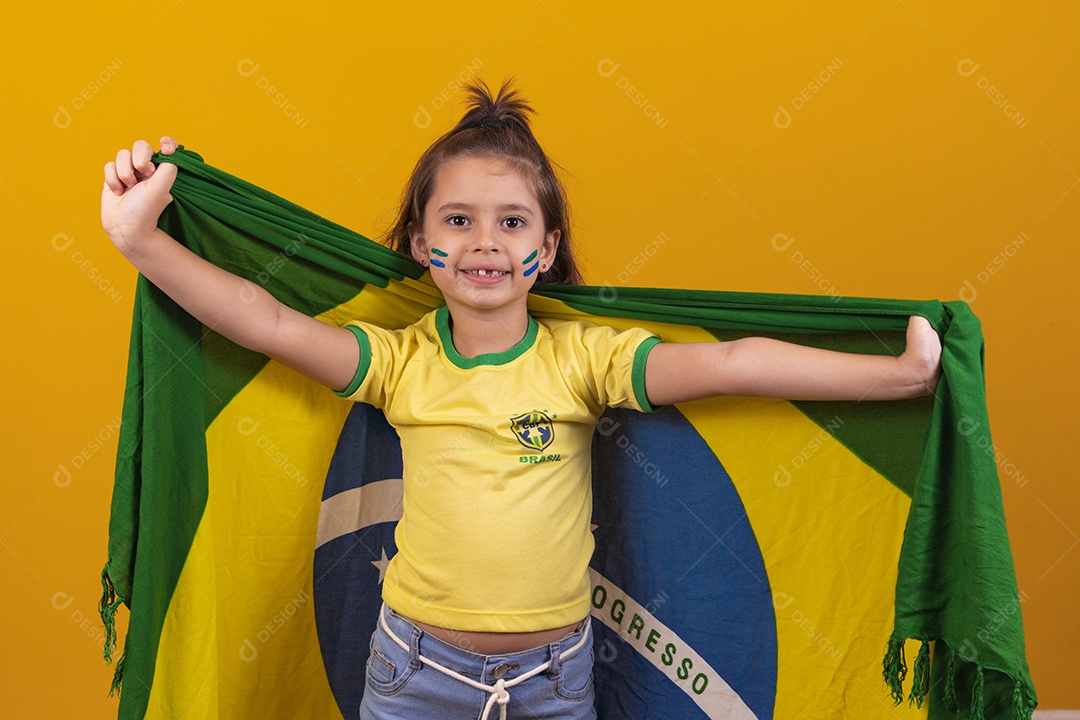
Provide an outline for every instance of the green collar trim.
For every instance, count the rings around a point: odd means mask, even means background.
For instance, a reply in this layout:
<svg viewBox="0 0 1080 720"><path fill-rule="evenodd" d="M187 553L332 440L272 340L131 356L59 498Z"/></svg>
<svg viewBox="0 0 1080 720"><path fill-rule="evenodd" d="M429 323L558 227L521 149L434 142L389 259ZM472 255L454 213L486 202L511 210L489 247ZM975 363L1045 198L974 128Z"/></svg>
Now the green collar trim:
<svg viewBox="0 0 1080 720"><path fill-rule="evenodd" d="M481 366L492 366L505 365L519 357L534 345L538 334L539 325L533 317L528 317L529 324L525 335L517 344L503 352L482 354L472 358L466 358L459 353L454 346L449 322L450 318L448 309L445 305L436 311L435 318L435 325L445 354L452 364L461 369L469 369Z"/></svg>

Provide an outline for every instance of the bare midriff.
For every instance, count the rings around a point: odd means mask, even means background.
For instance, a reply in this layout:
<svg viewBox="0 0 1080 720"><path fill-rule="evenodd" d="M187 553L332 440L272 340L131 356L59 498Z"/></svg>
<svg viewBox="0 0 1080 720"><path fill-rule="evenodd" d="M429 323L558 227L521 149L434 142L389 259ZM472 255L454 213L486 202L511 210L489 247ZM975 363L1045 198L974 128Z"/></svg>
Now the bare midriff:
<svg viewBox="0 0 1080 720"><path fill-rule="evenodd" d="M578 623L542 631L517 633L461 631L444 628L421 622L410 618L405 618L433 636L445 642L474 653L489 655L512 653L530 649L556 641L577 628Z"/></svg>

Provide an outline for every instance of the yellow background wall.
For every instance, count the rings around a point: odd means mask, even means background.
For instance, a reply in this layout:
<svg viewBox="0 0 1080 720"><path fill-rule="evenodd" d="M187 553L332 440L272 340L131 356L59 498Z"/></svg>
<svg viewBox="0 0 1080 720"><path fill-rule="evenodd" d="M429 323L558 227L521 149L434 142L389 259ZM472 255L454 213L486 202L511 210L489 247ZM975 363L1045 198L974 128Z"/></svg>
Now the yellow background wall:
<svg viewBox="0 0 1080 720"><path fill-rule="evenodd" d="M512 73L539 112L536 127L541 140L568 173L583 268L590 283L908 298L967 299L985 323L989 407L1016 563L1032 673L1044 707L1080 707L1080 688L1073 677L1080 641L1075 601L1080 585L1080 492L1074 468L1077 434L1077 232L1080 209L1079 6L1073 3L943 4L923 0L813 3L633 3L604 8L559 0L454 4L253 3L245 7L206 0L112 3L8 3L3 12L6 110L0 116L0 201L7 261L3 263L4 491L0 512L5 717L113 717L116 700L104 697L112 671L101 663L97 573L103 561L135 275L99 229L100 168L121 146L171 133L209 162L372 236L386 229L405 177L422 149L457 119L456 84L477 74L494 84Z"/></svg>

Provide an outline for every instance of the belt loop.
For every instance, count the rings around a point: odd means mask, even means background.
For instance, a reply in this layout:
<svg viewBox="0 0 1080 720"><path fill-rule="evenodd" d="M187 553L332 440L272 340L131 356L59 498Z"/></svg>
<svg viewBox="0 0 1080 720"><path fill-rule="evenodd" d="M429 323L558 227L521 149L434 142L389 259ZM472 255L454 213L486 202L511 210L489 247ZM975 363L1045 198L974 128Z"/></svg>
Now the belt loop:
<svg viewBox="0 0 1080 720"><path fill-rule="evenodd" d="M560 658L561 652L561 648L560 641L557 640L549 644L550 656L550 664L547 673L551 679L556 679L560 676L561 670L561 662Z"/></svg>
<svg viewBox="0 0 1080 720"><path fill-rule="evenodd" d="M414 624L410 623L411 628L409 644L410 648L410 666L416 668L421 668L420 651L420 640L425 632Z"/></svg>

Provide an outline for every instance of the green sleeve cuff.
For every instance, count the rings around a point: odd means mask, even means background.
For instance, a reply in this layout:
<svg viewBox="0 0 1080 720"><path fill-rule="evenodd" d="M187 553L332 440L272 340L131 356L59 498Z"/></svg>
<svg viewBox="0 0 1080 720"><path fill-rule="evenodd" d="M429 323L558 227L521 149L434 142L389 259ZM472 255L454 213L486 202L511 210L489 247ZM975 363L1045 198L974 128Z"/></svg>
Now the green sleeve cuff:
<svg viewBox="0 0 1080 720"><path fill-rule="evenodd" d="M644 412L654 412L657 408L653 407L648 399L645 383L645 371L648 354L655 345L661 342L661 338L653 336L645 339L638 346L635 352L632 370L632 384L636 400Z"/></svg>
<svg viewBox="0 0 1080 720"><path fill-rule="evenodd" d="M360 353L359 361L356 373L352 381L346 388L340 391L334 390L336 394L342 397L349 397L356 393L366 376L371 363L371 350L369 338L363 329L354 325L346 325L345 328L353 333L357 340L359 345Z"/></svg>

